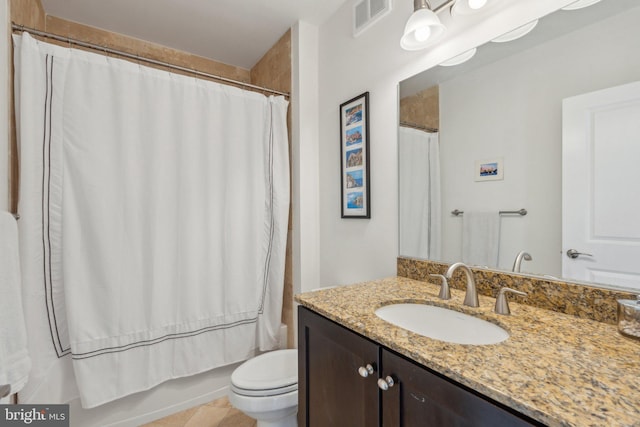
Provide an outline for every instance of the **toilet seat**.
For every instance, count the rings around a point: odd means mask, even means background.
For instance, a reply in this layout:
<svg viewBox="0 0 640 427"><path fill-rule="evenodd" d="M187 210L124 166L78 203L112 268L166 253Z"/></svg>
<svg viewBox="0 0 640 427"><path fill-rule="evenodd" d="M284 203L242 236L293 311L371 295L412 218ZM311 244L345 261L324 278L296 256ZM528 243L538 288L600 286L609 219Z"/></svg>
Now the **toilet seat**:
<svg viewBox="0 0 640 427"><path fill-rule="evenodd" d="M268 352L258 356L245 362L234 371L231 376L231 388L233 392L240 395L261 397L270 396L275 396L297 391L298 387L297 356L297 349L288 349Z"/></svg>
<svg viewBox="0 0 640 427"><path fill-rule="evenodd" d="M263 389L257 390L245 389L237 387L232 384L231 388L233 392L239 395L251 397L269 397L276 396L292 392L297 391L298 387L297 383L286 387L271 389Z"/></svg>

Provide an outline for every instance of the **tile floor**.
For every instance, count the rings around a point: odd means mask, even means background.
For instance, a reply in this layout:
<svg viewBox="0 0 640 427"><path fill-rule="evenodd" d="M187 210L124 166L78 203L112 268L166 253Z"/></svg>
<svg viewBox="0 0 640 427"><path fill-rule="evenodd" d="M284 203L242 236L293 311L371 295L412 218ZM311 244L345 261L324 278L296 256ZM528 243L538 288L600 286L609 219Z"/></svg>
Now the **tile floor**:
<svg viewBox="0 0 640 427"><path fill-rule="evenodd" d="M166 417L144 425L143 427L254 427L258 424L256 420L247 416L232 406L226 397L217 400L201 406L192 408Z"/></svg>

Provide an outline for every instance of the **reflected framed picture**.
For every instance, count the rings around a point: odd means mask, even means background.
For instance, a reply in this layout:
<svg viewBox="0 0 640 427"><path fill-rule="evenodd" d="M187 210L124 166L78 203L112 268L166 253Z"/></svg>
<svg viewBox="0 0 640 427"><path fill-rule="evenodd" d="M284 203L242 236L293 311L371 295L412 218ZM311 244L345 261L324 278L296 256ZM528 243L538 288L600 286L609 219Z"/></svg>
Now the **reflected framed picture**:
<svg viewBox="0 0 640 427"><path fill-rule="evenodd" d="M340 105L340 147L341 169L341 218L370 218L370 195L369 144L368 91Z"/></svg>
<svg viewBox="0 0 640 427"><path fill-rule="evenodd" d="M474 177L474 181L481 181L504 180L504 164L502 156L497 158L482 160L478 160L475 162Z"/></svg>

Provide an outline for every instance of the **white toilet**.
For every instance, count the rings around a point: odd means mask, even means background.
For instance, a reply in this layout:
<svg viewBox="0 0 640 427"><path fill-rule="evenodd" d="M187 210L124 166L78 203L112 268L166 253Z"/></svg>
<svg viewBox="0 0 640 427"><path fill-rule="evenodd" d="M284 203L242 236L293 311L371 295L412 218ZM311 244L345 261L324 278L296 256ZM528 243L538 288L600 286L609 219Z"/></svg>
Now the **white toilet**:
<svg viewBox="0 0 640 427"><path fill-rule="evenodd" d="M248 360L234 370L231 376L231 389L228 397L231 404L249 416L257 420L257 427L297 427L298 388L297 349L287 349L268 352Z"/></svg>

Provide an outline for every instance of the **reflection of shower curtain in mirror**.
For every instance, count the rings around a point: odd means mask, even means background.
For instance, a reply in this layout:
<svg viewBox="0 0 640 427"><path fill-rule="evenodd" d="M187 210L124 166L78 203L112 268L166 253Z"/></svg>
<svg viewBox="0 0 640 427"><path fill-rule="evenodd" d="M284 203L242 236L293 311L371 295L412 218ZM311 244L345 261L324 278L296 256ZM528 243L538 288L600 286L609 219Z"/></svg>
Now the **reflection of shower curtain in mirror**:
<svg viewBox="0 0 640 427"><path fill-rule="evenodd" d="M439 141L438 133L429 133L419 130L400 126L399 143L399 162L401 166L399 172L399 255L404 256L439 260L441 249L441 213L440 180Z"/></svg>

